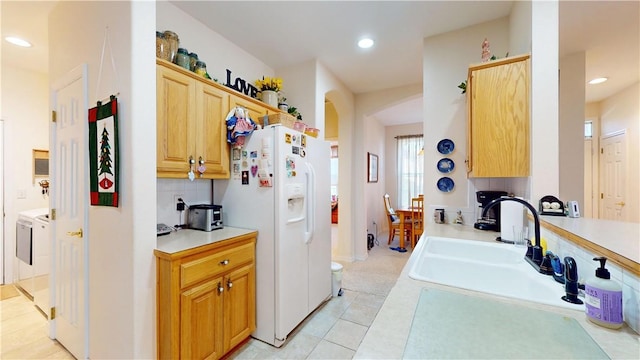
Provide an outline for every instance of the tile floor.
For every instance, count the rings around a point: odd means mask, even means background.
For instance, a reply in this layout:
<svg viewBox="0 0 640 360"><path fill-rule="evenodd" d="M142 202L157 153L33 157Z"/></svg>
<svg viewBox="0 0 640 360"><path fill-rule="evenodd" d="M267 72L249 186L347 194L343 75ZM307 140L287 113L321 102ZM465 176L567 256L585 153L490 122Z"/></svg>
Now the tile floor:
<svg viewBox="0 0 640 360"><path fill-rule="evenodd" d="M232 359L348 359L352 358L403 268L411 252L401 253L390 250L386 243L386 234L379 234L380 244L371 249L367 260L350 263L343 263L343 295L329 300L320 307L292 332L287 342L279 349L253 338L229 357ZM48 338L48 326L44 317L26 297L22 295L0 302L0 306L2 314L0 348L0 359L42 359L47 358L74 359L58 342Z"/></svg>
<svg viewBox="0 0 640 360"><path fill-rule="evenodd" d="M229 358L234 359L352 359L361 342L401 272L411 252L400 253L390 250L386 242L387 234L379 234L380 244L371 249L367 260L343 264L343 295L331 299L321 306L293 331L288 340L282 347L276 348L253 338ZM398 246L396 238L390 246Z"/></svg>
<svg viewBox="0 0 640 360"><path fill-rule="evenodd" d="M32 301L21 293L21 295L1 301L0 306L1 319L0 326L0 359L75 359L61 344L54 340L48 338L49 327L45 317L41 314Z"/></svg>

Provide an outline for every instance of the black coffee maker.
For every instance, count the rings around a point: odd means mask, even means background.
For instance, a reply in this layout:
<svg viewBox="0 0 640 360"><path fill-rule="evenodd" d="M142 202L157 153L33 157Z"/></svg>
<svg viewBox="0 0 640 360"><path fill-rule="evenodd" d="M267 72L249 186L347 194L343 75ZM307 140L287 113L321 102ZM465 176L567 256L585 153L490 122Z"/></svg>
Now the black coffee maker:
<svg viewBox="0 0 640 360"><path fill-rule="evenodd" d="M495 199L508 195L508 193L504 191L476 191L477 202L480 203L479 208L478 219L474 225L474 228L482 230L500 231L500 202L488 210L487 216L483 218L482 216L482 212L485 206Z"/></svg>

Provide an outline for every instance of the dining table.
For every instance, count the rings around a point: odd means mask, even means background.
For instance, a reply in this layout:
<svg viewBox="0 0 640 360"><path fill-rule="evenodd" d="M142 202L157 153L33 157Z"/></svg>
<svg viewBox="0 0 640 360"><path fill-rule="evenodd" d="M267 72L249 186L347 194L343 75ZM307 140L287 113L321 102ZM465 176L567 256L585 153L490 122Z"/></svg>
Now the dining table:
<svg viewBox="0 0 640 360"><path fill-rule="evenodd" d="M401 252L406 252L405 243L405 229L407 230L411 230L411 226L407 229L406 225L412 226L412 222L410 221L413 217L413 213L418 209L411 207L406 207L408 208L394 209L399 218L400 224L400 235L401 233L398 251Z"/></svg>

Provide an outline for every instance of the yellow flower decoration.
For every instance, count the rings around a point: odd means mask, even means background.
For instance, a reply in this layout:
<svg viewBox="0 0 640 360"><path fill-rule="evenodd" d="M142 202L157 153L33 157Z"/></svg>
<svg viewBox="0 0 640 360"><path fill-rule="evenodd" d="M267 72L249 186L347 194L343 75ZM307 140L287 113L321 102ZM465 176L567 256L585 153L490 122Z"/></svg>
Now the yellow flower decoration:
<svg viewBox="0 0 640 360"><path fill-rule="evenodd" d="M282 87L282 79L280 78L263 77L262 81L261 79L255 81L255 84L259 91L271 90L277 92L281 91Z"/></svg>

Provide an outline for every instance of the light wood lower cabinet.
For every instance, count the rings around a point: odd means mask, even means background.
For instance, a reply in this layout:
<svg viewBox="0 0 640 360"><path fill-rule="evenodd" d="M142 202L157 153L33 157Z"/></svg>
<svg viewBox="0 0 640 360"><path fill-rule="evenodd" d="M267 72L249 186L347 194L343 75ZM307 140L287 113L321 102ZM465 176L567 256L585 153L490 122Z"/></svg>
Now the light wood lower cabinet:
<svg viewBox="0 0 640 360"><path fill-rule="evenodd" d="M157 319L158 359L218 359L248 338L255 328L255 234L236 238L172 254L168 254L156 250L157 264Z"/></svg>

